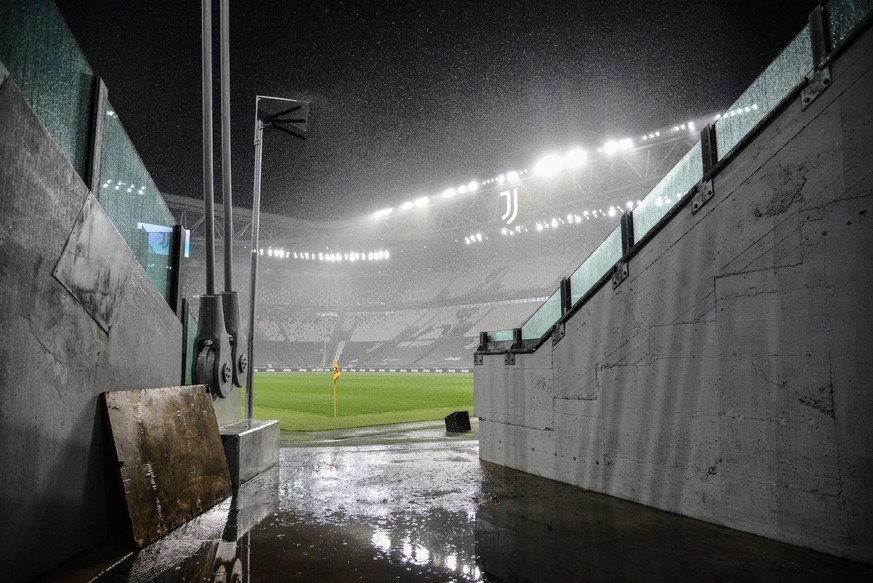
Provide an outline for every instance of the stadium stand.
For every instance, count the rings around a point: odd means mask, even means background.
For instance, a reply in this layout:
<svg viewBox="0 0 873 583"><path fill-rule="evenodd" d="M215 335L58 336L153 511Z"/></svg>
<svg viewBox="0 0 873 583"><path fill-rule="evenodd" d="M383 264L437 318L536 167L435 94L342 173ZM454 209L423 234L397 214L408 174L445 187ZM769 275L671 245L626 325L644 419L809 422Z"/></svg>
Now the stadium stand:
<svg viewBox="0 0 873 583"><path fill-rule="evenodd" d="M385 220L362 219L364 223L312 223L270 215L267 237L260 242L254 365L258 367L295 368L323 368L336 357L341 365L355 368L430 369L469 368L481 332L519 328L558 286L618 225L621 213L639 199L690 146L694 135L676 137L625 152L625 157L602 157L575 173L543 180L527 175L516 183L525 206L511 225L501 215L506 198L497 179L482 182L483 187L474 197L456 198L428 209L421 215L396 213ZM196 312L198 295L204 292L203 240L194 236L182 283L185 295ZM248 321L250 242L234 241L236 273L247 274L237 284L244 321ZM182 223L195 207L169 195ZM219 266L223 250L217 246Z"/></svg>

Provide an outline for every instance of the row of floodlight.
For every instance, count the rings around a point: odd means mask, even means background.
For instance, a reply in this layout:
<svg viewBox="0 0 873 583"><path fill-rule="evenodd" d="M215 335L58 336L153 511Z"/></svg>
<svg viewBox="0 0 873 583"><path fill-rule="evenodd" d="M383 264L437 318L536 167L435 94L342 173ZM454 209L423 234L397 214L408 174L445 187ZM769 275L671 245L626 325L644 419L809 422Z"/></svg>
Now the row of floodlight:
<svg viewBox="0 0 873 583"><path fill-rule="evenodd" d="M400 206L401 210L410 210L414 208L424 208L430 205L431 200L448 199L452 198L457 195L461 195L474 192L478 190L480 186L479 182L474 180L456 187L448 188L439 195L427 196L422 196L410 201L405 202ZM374 218L381 218L386 217L394 213L394 208L385 208L374 213Z"/></svg>
<svg viewBox="0 0 873 583"><path fill-rule="evenodd" d="M431 201L450 199L456 196L474 192L481 186L511 184L519 182L522 176L530 172L526 169L509 171L481 182L473 181L461 186L447 189L438 195L418 197L401 205L400 209L405 211L430 206ZM553 176L564 170L578 168L587 162L589 156L586 150L577 147L571 149L562 155L552 153L544 156L533 166L534 175L547 177ZM630 138L610 139L597 148L597 152L609 156L630 150L635 146L634 140ZM758 109L757 103L750 106L736 108L715 117L716 121L722 117L741 115ZM675 125L672 129L673 133L684 131L696 131L696 125L694 121ZM662 131L658 130L641 135L641 141L648 141L661 137ZM383 218L395 213L395 208L385 208L374 213L374 218Z"/></svg>
<svg viewBox="0 0 873 583"><path fill-rule="evenodd" d="M580 224L584 221L601 218L614 218L641 205L643 201L627 201L624 206L614 205L605 210L601 208L589 210L584 210L581 214L570 213L563 217L554 217L548 220L536 221L535 230L539 232L549 229L556 229L563 225ZM513 236L529 231L522 225L501 228L501 235L506 236ZM669 195L657 196L653 203L657 207L674 204ZM677 193L673 196L678 200L684 193Z"/></svg>
<svg viewBox="0 0 873 583"><path fill-rule="evenodd" d="M469 245L485 241L483 240L488 240L488 237L483 235L481 232L469 236L465 236L465 244Z"/></svg>
<svg viewBox="0 0 873 583"><path fill-rule="evenodd" d="M275 248L269 247L259 249L259 255L283 259L293 259L313 261L332 262L337 262L382 261L390 259L390 252L387 250L382 250L366 252L331 252L287 251L282 248Z"/></svg>

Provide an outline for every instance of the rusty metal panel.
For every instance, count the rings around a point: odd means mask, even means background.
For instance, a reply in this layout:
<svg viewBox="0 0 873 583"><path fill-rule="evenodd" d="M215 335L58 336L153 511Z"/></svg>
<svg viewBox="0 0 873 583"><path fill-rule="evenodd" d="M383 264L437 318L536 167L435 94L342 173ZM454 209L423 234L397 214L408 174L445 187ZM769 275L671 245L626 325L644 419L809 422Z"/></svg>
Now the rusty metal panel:
<svg viewBox="0 0 873 583"><path fill-rule="evenodd" d="M145 546L231 495L231 482L211 398L203 384L190 386L106 392L103 397L133 538L137 545Z"/></svg>
<svg viewBox="0 0 873 583"><path fill-rule="evenodd" d="M55 279L69 291L103 330L108 333L111 328L124 293L126 283L130 275L135 258L94 196L89 194L75 223L53 273Z"/></svg>

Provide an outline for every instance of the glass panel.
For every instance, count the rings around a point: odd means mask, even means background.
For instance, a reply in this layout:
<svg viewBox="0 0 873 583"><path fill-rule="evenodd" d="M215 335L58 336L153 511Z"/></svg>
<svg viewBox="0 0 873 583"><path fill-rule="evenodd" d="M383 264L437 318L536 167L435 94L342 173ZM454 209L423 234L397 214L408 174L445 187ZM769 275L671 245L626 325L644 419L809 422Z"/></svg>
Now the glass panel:
<svg viewBox="0 0 873 583"><path fill-rule="evenodd" d="M811 43L807 25L722 116L715 125L718 157L722 158L769 112L796 86L800 83L813 66Z"/></svg>
<svg viewBox="0 0 873 583"><path fill-rule="evenodd" d="M618 262L622 255L621 232L620 224L607 237L588 257L576 270L570 277L571 305L575 304L580 298L592 288L594 284L598 281Z"/></svg>
<svg viewBox="0 0 873 583"><path fill-rule="evenodd" d="M104 122L104 136L99 201L117 229L165 299L169 291L172 226L175 221L124 129L111 104L107 103L106 118Z"/></svg>
<svg viewBox="0 0 873 583"><path fill-rule="evenodd" d="M634 241L640 241L654 226L703 176L701 145L699 140L672 169L666 174L633 211L633 221Z"/></svg>
<svg viewBox="0 0 873 583"><path fill-rule="evenodd" d="M509 341L513 340L513 330L505 330L490 332L487 333L487 340L490 342L496 342Z"/></svg>
<svg viewBox="0 0 873 583"><path fill-rule="evenodd" d="M522 327L522 340L539 339L555 324L561 315L560 296L560 290L558 290L551 295L529 319Z"/></svg>
<svg viewBox="0 0 873 583"><path fill-rule="evenodd" d="M198 320L189 304L187 315L187 336L185 340L186 343L185 384L192 384L192 365L194 357L194 342L196 337L198 325Z"/></svg>
<svg viewBox="0 0 873 583"><path fill-rule="evenodd" d="M829 22L829 29L831 44L831 48L837 46L854 28L863 18L873 10L873 0L833 0L826 5L827 18Z"/></svg>
<svg viewBox="0 0 873 583"><path fill-rule="evenodd" d="M0 5L0 58L32 108L59 145L78 174L86 182L93 87L93 73L56 6L51 0L4 0Z"/></svg>

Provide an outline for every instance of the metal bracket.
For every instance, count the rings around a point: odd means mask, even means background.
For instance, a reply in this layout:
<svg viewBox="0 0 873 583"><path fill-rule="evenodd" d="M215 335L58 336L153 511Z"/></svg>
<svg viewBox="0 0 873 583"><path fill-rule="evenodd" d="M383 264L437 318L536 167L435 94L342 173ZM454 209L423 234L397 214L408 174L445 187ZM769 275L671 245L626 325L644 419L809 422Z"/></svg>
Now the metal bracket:
<svg viewBox="0 0 873 583"><path fill-rule="evenodd" d="M706 180L700 182L697 186L697 191L692 199L692 207L691 211L693 215L709 200L714 196L714 190L712 180Z"/></svg>
<svg viewBox="0 0 873 583"><path fill-rule="evenodd" d="M565 325L563 322L559 322L554 328L552 334L552 344L553 346L559 342L565 335Z"/></svg>
<svg viewBox="0 0 873 583"><path fill-rule="evenodd" d="M629 273L628 265L626 261L622 259L614 267L612 279L613 289L615 289L620 283L626 279Z"/></svg>
<svg viewBox="0 0 873 583"><path fill-rule="evenodd" d="M806 86L803 88L801 96L802 110L805 110L831 83L831 78L829 68L827 65L812 73L808 78Z"/></svg>
<svg viewBox="0 0 873 583"><path fill-rule="evenodd" d="M505 365L515 365L515 353L507 351L505 355L504 361Z"/></svg>
<svg viewBox="0 0 873 583"><path fill-rule="evenodd" d="M475 352L477 353L474 353L474 366L476 366L483 365L484 361L483 354L479 352Z"/></svg>

